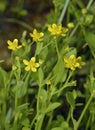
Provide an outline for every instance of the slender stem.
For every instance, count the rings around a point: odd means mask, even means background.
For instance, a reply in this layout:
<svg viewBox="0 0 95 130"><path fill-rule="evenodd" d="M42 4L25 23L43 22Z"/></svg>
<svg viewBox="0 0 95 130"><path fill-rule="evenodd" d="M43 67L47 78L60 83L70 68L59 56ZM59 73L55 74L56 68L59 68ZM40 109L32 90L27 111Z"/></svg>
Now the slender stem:
<svg viewBox="0 0 95 130"><path fill-rule="evenodd" d="M65 13L69 3L69 0L66 0L65 5L60 16L58 20L58 24L61 23L62 23L62 21L65 15Z"/></svg>
<svg viewBox="0 0 95 130"><path fill-rule="evenodd" d="M71 38L75 33L79 26L79 23L77 23L75 27L71 33L69 37Z"/></svg>
<svg viewBox="0 0 95 130"><path fill-rule="evenodd" d="M41 130L41 129L43 122L45 114L40 113L40 96L41 88L41 84L39 82L39 87L37 99L37 115L36 113L37 120L35 128L35 130Z"/></svg>
<svg viewBox="0 0 95 130"><path fill-rule="evenodd" d="M66 121L69 122L71 115L71 107L68 112L67 118Z"/></svg>
<svg viewBox="0 0 95 130"><path fill-rule="evenodd" d="M51 43L52 45L52 42L48 42L50 43L46 45L42 48L42 50L49 46Z"/></svg>
<svg viewBox="0 0 95 130"><path fill-rule="evenodd" d="M46 130L48 130L53 118L53 111L52 113L49 117L48 122L46 128Z"/></svg>
<svg viewBox="0 0 95 130"><path fill-rule="evenodd" d="M38 94L37 99L37 115L39 115L39 104L40 98L41 86L39 86Z"/></svg>
<svg viewBox="0 0 95 130"><path fill-rule="evenodd" d="M72 75L73 71L71 71L64 85L62 86L64 87L62 87L53 94L54 95L58 93L59 93L68 86L68 82Z"/></svg>
<svg viewBox="0 0 95 130"><path fill-rule="evenodd" d="M89 9L93 1L94 0L89 0L89 1L87 5L87 9Z"/></svg>
<svg viewBox="0 0 95 130"><path fill-rule="evenodd" d="M46 115L43 114L41 115L39 115L37 121L35 130L41 130L42 124L43 124L44 116Z"/></svg>
<svg viewBox="0 0 95 130"><path fill-rule="evenodd" d="M37 117L37 114L33 119L30 125L31 127L32 128L35 121Z"/></svg>
<svg viewBox="0 0 95 130"><path fill-rule="evenodd" d="M55 39L55 46L58 57L59 60L60 56L60 55L58 47L58 43L57 40L58 42L57 37L53 38Z"/></svg>
<svg viewBox="0 0 95 130"><path fill-rule="evenodd" d="M75 130L77 130L81 122L86 111L91 102L93 98L93 93L92 93L89 99L82 112L76 125L74 129Z"/></svg>

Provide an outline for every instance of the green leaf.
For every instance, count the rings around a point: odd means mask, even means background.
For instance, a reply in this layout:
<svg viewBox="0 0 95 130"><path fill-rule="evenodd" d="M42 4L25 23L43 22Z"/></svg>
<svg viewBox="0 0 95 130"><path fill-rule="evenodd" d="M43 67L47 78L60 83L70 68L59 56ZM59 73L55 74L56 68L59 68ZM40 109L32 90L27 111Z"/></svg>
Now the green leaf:
<svg viewBox="0 0 95 130"><path fill-rule="evenodd" d="M87 42L90 49L94 57L95 55L95 34L91 33L92 32L87 32L85 36L86 42Z"/></svg>
<svg viewBox="0 0 95 130"><path fill-rule="evenodd" d="M90 112L91 114L95 114L95 103L91 103L89 107Z"/></svg>
<svg viewBox="0 0 95 130"><path fill-rule="evenodd" d="M37 43L36 46L36 55L39 55L42 49L43 45L43 43Z"/></svg>
<svg viewBox="0 0 95 130"><path fill-rule="evenodd" d="M29 104L30 103L27 103L23 104L17 107L16 111L21 111L27 108Z"/></svg>
<svg viewBox="0 0 95 130"><path fill-rule="evenodd" d="M63 121L61 125L61 127L64 129L62 130L67 130L69 127L68 122L64 121Z"/></svg>
<svg viewBox="0 0 95 130"><path fill-rule="evenodd" d="M72 54L76 55L77 53L77 52L76 48L72 47L66 54L66 57L68 57L72 55Z"/></svg>
<svg viewBox="0 0 95 130"><path fill-rule="evenodd" d="M46 102L47 98L47 91L45 89L41 89L40 93L40 97L42 100L42 102Z"/></svg>
<svg viewBox="0 0 95 130"><path fill-rule="evenodd" d="M22 125L26 127L27 126L28 127L30 123L29 119L27 118L25 118L21 123Z"/></svg>
<svg viewBox="0 0 95 130"><path fill-rule="evenodd" d="M74 108L75 106L75 102L74 97L72 92L67 92L66 94L66 98L71 107Z"/></svg>
<svg viewBox="0 0 95 130"><path fill-rule="evenodd" d="M59 127L55 127L57 128L53 128L50 130L63 130L63 128Z"/></svg>
<svg viewBox="0 0 95 130"><path fill-rule="evenodd" d="M66 70L64 66L64 62L63 59L59 59L57 63L54 68L53 72L54 78L55 76L54 81L54 85L55 85L60 82L64 82L65 78L66 80L66 74L67 76Z"/></svg>
<svg viewBox="0 0 95 130"><path fill-rule="evenodd" d="M5 70L0 67L0 86L2 87L6 86L8 78L8 76Z"/></svg>
<svg viewBox="0 0 95 130"><path fill-rule="evenodd" d="M6 115L5 122L5 124L9 123L12 115L12 108L10 107Z"/></svg>
<svg viewBox="0 0 95 130"><path fill-rule="evenodd" d="M49 104L49 105L46 110L45 113L47 113L54 110L55 109L61 105L60 103L56 102L55 103Z"/></svg>
<svg viewBox="0 0 95 130"><path fill-rule="evenodd" d="M22 130L31 130L31 129L27 127L23 127Z"/></svg>

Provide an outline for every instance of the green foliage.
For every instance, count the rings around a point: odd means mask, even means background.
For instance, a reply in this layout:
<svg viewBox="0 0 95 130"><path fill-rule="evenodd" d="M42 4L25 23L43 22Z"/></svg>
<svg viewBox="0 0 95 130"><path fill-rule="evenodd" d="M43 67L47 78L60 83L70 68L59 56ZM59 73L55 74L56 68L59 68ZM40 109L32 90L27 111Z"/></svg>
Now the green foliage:
<svg viewBox="0 0 95 130"><path fill-rule="evenodd" d="M8 47L11 51L11 59L12 63L11 70L7 71L0 67L0 130L79 130L83 129L88 130L88 129L95 130L95 66L95 31L94 18L95 14L94 9L92 6L95 1L91 0L86 4L81 0L77 1L73 0L69 1L61 0L53 0L54 7L46 18L46 23L36 30L31 33L31 37L25 30L22 35L19 41L15 40L8 42ZM27 14L27 11L23 9L24 0L19 0L16 6L11 8L10 11L11 11L18 16L23 16ZM7 5L6 0L0 0L0 7L1 5L0 11L5 11ZM74 27L69 28L67 23L71 23L73 21ZM85 13L80 10L85 7L88 11ZM63 24L56 24L60 21ZM0 64L5 61L0 60ZM69 31L65 34L66 29ZM50 27L48 25L51 23Z"/></svg>
<svg viewBox="0 0 95 130"><path fill-rule="evenodd" d="M0 0L0 12L4 12L6 8L8 3L7 0Z"/></svg>
<svg viewBox="0 0 95 130"><path fill-rule="evenodd" d="M17 15L18 16L23 16L27 15L27 10L23 9L24 1L25 0L18 0L14 7L12 6L8 7L8 6L11 4L6 0L0 0L0 12L4 13L6 10L6 9L9 11L7 12L12 12L12 13ZM9 8L8 10L7 7Z"/></svg>
<svg viewBox="0 0 95 130"><path fill-rule="evenodd" d="M91 32L87 32L85 36L85 38L88 44L89 48L90 48L93 55L95 58L95 43L94 45L95 41L95 34L94 34Z"/></svg>

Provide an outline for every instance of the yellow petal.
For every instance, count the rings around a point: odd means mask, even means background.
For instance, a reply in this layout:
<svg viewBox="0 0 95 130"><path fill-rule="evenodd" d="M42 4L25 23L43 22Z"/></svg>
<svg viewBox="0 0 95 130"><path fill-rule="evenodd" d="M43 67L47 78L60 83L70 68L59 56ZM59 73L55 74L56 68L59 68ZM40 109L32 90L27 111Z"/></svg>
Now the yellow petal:
<svg viewBox="0 0 95 130"><path fill-rule="evenodd" d="M21 48L22 46L23 45L19 45L18 47L17 45L17 49Z"/></svg>
<svg viewBox="0 0 95 130"><path fill-rule="evenodd" d="M34 72L36 72L38 70L34 67L33 67L30 69Z"/></svg>
<svg viewBox="0 0 95 130"><path fill-rule="evenodd" d="M31 60L33 62L35 62L36 59L34 58L36 57L32 57Z"/></svg>
<svg viewBox="0 0 95 130"><path fill-rule="evenodd" d="M25 65L28 65L29 63L30 62L24 59L23 62Z"/></svg>
<svg viewBox="0 0 95 130"><path fill-rule="evenodd" d="M39 63L35 63L35 67L39 67L41 65Z"/></svg>
<svg viewBox="0 0 95 130"><path fill-rule="evenodd" d="M18 45L18 39L14 39L13 42L14 43Z"/></svg>
<svg viewBox="0 0 95 130"><path fill-rule="evenodd" d="M37 34L37 30L35 28L33 31L33 34Z"/></svg>
<svg viewBox="0 0 95 130"><path fill-rule="evenodd" d="M12 45L12 42L9 40L7 41L8 45Z"/></svg>
<svg viewBox="0 0 95 130"><path fill-rule="evenodd" d="M24 68L26 69L24 70L29 71L30 70L30 66L28 66Z"/></svg>

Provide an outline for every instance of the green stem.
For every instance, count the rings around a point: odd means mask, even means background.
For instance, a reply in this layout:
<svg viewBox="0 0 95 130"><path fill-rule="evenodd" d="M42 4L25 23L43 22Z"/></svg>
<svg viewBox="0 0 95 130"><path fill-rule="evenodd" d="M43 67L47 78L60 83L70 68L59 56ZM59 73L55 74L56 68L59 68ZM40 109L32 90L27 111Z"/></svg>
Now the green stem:
<svg viewBox="0 0 95 130"><path fill-rule="evenodd" d="M71 115L71 107L68 112L67 120L65 121L69 122Z"/></svg>
<svg viewBox="0 0 95 130"><path fill-rule="evenodd" d="M39 114L39 104L40 98L41 86L39 85L38 95L37 100L37 117Z"/></svg>
<svg viewBox="0 0 95 130"><path fill-rule="evenodd" d="M42 48L42 50L46 48L51 44L53 43L51 42L50 42Z"/></svg>
<svg viewBox="0 0 95 130"><path fill-rule="evenodd" d="M81 122L86 111L91 102L93 98L94 92L93 92L90 97L82 112L75 126L74 125L74 130L78 130L78 128Z"/></svg>
<svg viewBox="0 0 95 130"><path fill-rule="evenodd" d="M65 5L60 16L58 20L58 24L61 23L62 23L62 21L65 15L65 13L69 3L69 0L66 0Z"/></svg>
<svg viewBox="0 0 95 130"><path fill-rule="evenodd" d="M80 24L78 22L75 27L71 33L69 37L71 38L75 33L78 28Z"/></svg>
<svg viewBox="0 0 95 130"><path fill-rule="evenodd" d="M18 86L19 84L17 80L16 90L15 97L15 111L17 107L18 105Z"/></svg>
<svg viewBox="0 0 95 130"><path fill-rule="evenodd" d="M49 117L48 122L46 128L46 130L49 130L49 127L52 121L53 117L53 111Z"/></svg>
<svg viewBox="0 0 95 130"><path fill-rule="evenodd" d="M68 86L68 82L72 75L73 71L71 71L64 85L62 86L64 87L62 87L53 94L54 95L58 93L59 93Z"/></svg>
<svg viewBox="0 0 95 130"><path fill-rule="evenodd" d="M35 130L41 130L42 125L44 118L45 115L43 114L38 116L36 125Z"/></svg>
<svg viewBox="0 0 95 130"><path fill-rule="evenodd" d="M94 0L89 0L89 1L87 5L87 9L89 9L93 1Z"/></svg>
<svg viewBox="0 0 95 130"><path fill-rule="evenodd" d="M58 57L59 60L60 56L60 55L58 47L58 43L57 40L58 42L57 37L55 37L55 46Z"/></svg>

